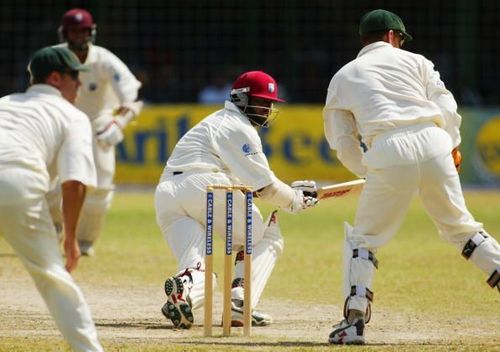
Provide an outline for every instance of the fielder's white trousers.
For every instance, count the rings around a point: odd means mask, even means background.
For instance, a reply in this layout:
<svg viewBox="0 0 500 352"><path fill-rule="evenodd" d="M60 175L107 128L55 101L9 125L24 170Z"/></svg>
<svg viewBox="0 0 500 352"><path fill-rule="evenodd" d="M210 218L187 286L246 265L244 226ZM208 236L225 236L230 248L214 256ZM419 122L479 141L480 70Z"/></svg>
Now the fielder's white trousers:
<svg viewBox="0 0 500 352"><path fill-rule="evenodd" d="M25 199L18 199L14 204L7 199L0 197L0 232L15 251L33 279L37 288L45 302L58 328L74 351L103 351L98 339L94 323L88 306L81 291L65 268L62 256L60 252L58 239L48 210L48 206L44 196L37 196L33 194L25 194ZM2 177L0 177L0 187L8 187L12 189L23 183L23 172L19 173L2 171Z"/></svg>
<svg viewBox="0 0 500 352"><path fill-rule="evenodd" d="M482 224L475 221L466 207L458 174L451 156L452 145L449 135L443 130L431 124L423 124L386 133L375 138L371 148L365 155L363 161L368 167L367 181L361 194L354 225L354 237L359 246L370 249L375 249L387 243L396 233L403 221L413 197L418 194L425 209L438 228L440 234L445 240L454 244L461 250L472 234L482 230Z"/></svg>
<svg viewBox="0 0 500 352"><path fill-rule="evenodd" d="M425 209L437 227L441 237L462 251L466 243L478 232L483 230L483 225L475 220L466 207L458 174L451 155L452 146L450 136L444 131L431 123L403 128L380 135L375 138L370 149L363 157L363 163L369 167L366 182L361 194L353 228L350 238L352 248L365 248L374 252L392 238L401 226L413 197L418 194ZM362 265L354 265L360 260L352 258L345 270L344 285L347 293L352 286L359 286L370 289L374 272L372 265L368 260L361 261ZM496 269L500 268L500 248L495 239L491 237L486 244L476 250L470 260L489 275ZM356 293L349 301L348 308L363 311L367 309L368 302L363 293Z"/></svg>

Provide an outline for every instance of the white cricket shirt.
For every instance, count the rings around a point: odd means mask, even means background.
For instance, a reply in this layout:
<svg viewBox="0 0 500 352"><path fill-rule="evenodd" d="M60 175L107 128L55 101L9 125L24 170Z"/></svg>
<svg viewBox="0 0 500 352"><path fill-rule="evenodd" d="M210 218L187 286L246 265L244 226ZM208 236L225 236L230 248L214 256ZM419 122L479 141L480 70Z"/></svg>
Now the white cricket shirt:
<svg viewBox="0 0 500 352"><path fill-rule="evenodd" d="M261 140L256 130L251 124L248 119L233 103L226 101L224 109L218 111L208 116L190 130L179 140L167 162L161 181L176 171L188 172L198 170L202 172L222 172L227 174L254 189L260 189L274 182L276 178L269 166L268 160L263 152Z"/></svg>
<svg viewBox="0 0 500 352"><path fill-rule="evenodd" d="M90 124L87 116L62 97L61 93L54 87L44 84L35 84L24 93L19 93L6 96L0 99L0 180L3 173L13 169L21 169L25 175L30 175L29 188L41 192L48 192L51 181L58 175L62 183L69 180L79 181L88 186L94 187L96 183L96 173L92 150L92 137Z"/></svg>
<svg viewBox="0 0 500 352"><path fill-rule="evenodd" d="M134 102L138 96L138 91L142 84L135 77L128 68L118 57L108 50L99 46L89 44L89 49L87 57L83 64L87 65L90 70L86 72L81 72L79 77L82 84L75 105L78 108L87 114L91 120L103 114L111 114L113 110L125 103ZM59 45L67 48L67 42Z"/></svg>
<svg viewBox="0 0 500 352"><path fill-rule="evenodd" d="M360 176L366 171L360 163L361 153L359 149L358 133L362 138L363 142L370 146L372 139L382 133L403 127L431 122L446 130L450 136L454 147L460 145L460 131L461 118L457 111L457 105L451 93L447 90L433 64L423 56L392 47L389 43L379 41L363 47L356 59L347 64L336 73L330 82L323 114L326 137L331 147L341 154L348 167ZM353 150L356 145L359 150Z"/></svg>

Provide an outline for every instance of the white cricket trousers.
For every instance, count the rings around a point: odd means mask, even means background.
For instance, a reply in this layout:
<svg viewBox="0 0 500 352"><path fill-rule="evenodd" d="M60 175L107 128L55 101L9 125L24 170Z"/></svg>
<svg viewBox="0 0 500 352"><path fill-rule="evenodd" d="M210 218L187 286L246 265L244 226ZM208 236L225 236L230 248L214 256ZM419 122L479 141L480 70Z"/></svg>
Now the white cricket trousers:
<svg viewBox="0 0 500 352"><path fill-rule="evenodd" d="M0 190L0 232L12 247L27 269L46 304L58 328L74 351L103 351L98 339L94 323L88 306L81 291L65 268L56 233L49 214L47 202L43 196L32 196L18 201L14 204L9 204ZM0 177L0 187L8 187L15 188L11 182L20 182L20 174L11 173L10 182L5 177L8 172L2 171L2 177Z"/></svg>
<svg viewBox="0 0 500 352"><path fill-rule="evenodd" d="M190 293L190 297L193 309L202 307L204 298L204 271L206 204L206 186L212 184L234 184L227 174L221 173L190 171L180 175L170 176L162 179L155 192L155 203L157 222L166 241L177 259L179 272L183 272L187 268L199 268L192 271L193 286ZM252 306L255 307L275 265L276 261L283 249L283 241L278 228L266 227L258 208L254 204L253 209L253 222L252 227L254 250L252 261L253 265L252 280L253 284L252 295ZM235 191L233 195L233 248L237 249L245 244L245 223L244 208L245 200L243 192ZM215 191L214 196L214 232L224 237L225 231L225 191ZM235 277L243 278L243 261L235 268ZM243 299L242 290L234 287L232 293L233 298ZM224 244L218 248L214 248L214 252L222 253Z"/></svg>
<svg viewBox="0 0 500 352"><path fill-rule="evenodd" d="M361 194L353 228L350 238L352 248L364 248L374 252L392 238L401 226L413 197L418 194L425 209L437 227L442 238L462 251L466 243L484 227L481 223L476 222L466 207L459 178L451 154L452 146L450 137L445 131L432 124L422 124L388 132L375 138L370 149L363 157L363 163L368 166L367 179ZM348 253L350 263L346 265L344 273L344 296L349 297L348 309L367 311L368 301L363 289L358 291L358 287L371 289L371 285L374 274L374 267L370 261L357 258ZM470 259L477 266L489 275L500 268L500 247L494 238L490 237L473 254ZM353 286L356 286L356 293L350 292Z"/></svg>
<svg viewBox="0 0 500 352"><path fill-rule="evenodd" d="M482 230L482 224L475 221L466 207L458 174L451 156L451 139L445 131L432 124L422 124L389 132L376 137L370 149L365 155L363 161L368 167L367 181L361 194L358 208L356 214L353 234L358 245L363 248L376 249L389 241L401 226L413 197L418 194L425 209L434 222L443 238L455 245L461 250L472 234Z"/></svg>

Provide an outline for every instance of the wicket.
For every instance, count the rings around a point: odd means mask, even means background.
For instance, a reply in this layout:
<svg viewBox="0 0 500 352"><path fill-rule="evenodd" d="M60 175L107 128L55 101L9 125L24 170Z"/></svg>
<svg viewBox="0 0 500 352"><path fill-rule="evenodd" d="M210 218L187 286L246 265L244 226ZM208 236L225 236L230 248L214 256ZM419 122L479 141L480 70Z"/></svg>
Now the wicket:
<svg viewBox="0 0 500 352"><path fill-rule="evenodd" d="M225 245L224 268L223 305L223 336L230 336L231 332L231 299L232 271L233 215L233 191L237 190L245 193L245 227L244 272L243 283L244 281L244 321L243 319L244 336L250 336L251 332L251 275L252 271L251 266L253 241L252 238L252 212L253 194L251 188L247 186L237 185L211 185L207 187L206 212L206 237L205 260L205 305L204 328L204 336L212 336L213 316L213 235L214 213L214 190L225 190L226 197Z"/></svg>

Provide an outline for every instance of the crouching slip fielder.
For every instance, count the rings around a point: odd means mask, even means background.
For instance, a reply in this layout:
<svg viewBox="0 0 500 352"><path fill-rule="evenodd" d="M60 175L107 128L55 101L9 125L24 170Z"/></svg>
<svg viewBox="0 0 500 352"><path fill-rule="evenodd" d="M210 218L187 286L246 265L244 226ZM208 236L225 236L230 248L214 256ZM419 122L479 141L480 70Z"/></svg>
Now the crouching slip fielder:
<svg viewBox="0 0 500 352"><path fill-rule="evenodd" d="M100 234L104 225L105 215L111 204L114 189L115 159L115 146L124 139L123 131L129 123L133 119L139 114L142 108L142 102L136 101L141 84L134 76L125 64L115 55L105 48L93 44L96 33L96 25L90 13L83 9L76 8L68 11L63 15L58 34L62 42L60 46L68 48L76 54L80 61L89 67L89 71L82 73L80 78L82 83L75 105L89 116L93 131L93 150L97 173L97 188L89 192L84 204L81 219L79 223L77 237L83 255L92 255L94 251L93 246ZM57 224L57 212L52 209L54 219Z"/></svg>
<svg viewBox="0 0 500 352"><path fill-rule="evenodd" d="M496 240L485 231L481 223L476 222L466 207L457 170L460 162L457 151L461 140L459 128L461 120L454 97L445 87L432 63L422 56L400 49L404 41L411 39L399 17L389 11L375 10L362 17L359 30L363 47L356 59L344 66L331 80L324 110L325 133L330 145L344 165L360 176L367 176L361 195L353 229L346 224L345 239L344 294L346 298L344 315L346 319L340 323L330 335L329 343L364 343L364 325L369 319L370 303L373 298L372 281L377 264L375 251L389 241L401 225L413 195L418 193L426 210L438 228L440 235L459 249L463 255L488 275L487 283L492 287L500 287L500 248ZM358 138L358 133L369 149L363 155Z"/></svg>
<svg viewBox="0 0 500 352"><path fill-rule="evenodd" d="M270 75L260 71L252 71L241 74L233 84L230 101L225 101L225 108L208 116L184 135L177 144L168 160L155 194L155 202L157 221L161 231L177 260L179 272L176 276L166 279L165 288L168 299L162 310L163 314L174 323L175 327L188 328L194 323L192 310L202 306L204 298L204 278L206 187L212 184L242 184L250 186L261 199L292 213L296 213L317 203L315 198L305 196L301 190L293 189L278 179L270 169L256 128L260 126L266 127L277 111L273 109L273 102L283 102L278 97L277 83ZM254 245L252 263L252 309L256 306L277 259L283 250L283 241L274 211L268 222L264 222L258 208L253 206L253 233ZM244 217L236 214L233 220L233 242L239 251L236 258L232 292L232 326L243 326L243 304L244 290L243 273ZM215 191L215 230L220 234L224 233L225 196ZM272 317L252 310L252 325L269 325ZM233 209L242 211L245 200L243 192L235 192Z"/></svg>

